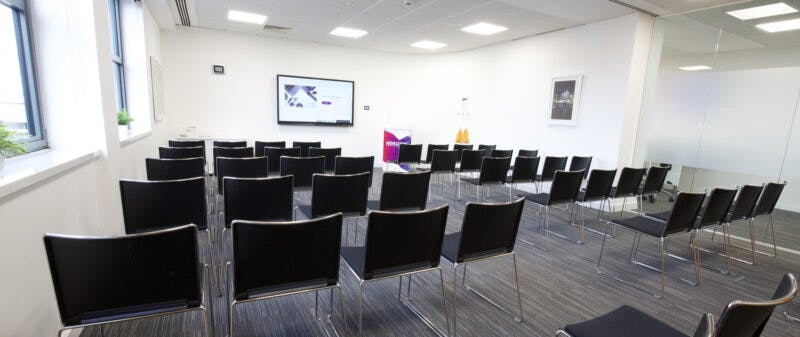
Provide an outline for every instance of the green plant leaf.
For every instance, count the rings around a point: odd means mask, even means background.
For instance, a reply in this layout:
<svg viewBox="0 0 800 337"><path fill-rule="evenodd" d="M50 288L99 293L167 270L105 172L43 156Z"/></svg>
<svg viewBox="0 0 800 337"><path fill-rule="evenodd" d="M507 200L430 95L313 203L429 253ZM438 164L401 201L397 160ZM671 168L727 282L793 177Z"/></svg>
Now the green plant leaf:
<svg viewBox="0 0 800 337"><path fill-rule="evenodd" d="M15 137L19 134L17 131L8 129L4 124L0 123L0 156L7 158L12 157L26 153L26 150L22 143L18 141Z"/></svg>

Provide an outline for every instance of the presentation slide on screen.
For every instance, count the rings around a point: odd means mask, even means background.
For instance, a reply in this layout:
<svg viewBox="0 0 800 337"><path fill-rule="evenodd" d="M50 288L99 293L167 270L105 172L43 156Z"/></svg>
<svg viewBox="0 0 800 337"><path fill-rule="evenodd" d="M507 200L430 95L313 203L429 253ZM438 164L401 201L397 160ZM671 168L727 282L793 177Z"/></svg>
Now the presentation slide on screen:
<svg viewBox="0 0 800 337"><path fill-rule="evenodd" d="M278 76L278 122L287 122L329 123L342 124L352 124L353 104L353 82L284 76Z"/></svg>

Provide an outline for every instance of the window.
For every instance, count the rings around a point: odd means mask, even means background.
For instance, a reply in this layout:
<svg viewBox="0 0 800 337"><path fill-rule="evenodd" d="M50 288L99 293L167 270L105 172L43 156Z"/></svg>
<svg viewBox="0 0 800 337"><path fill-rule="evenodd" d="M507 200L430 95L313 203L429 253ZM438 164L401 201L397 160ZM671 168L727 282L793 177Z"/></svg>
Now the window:
<svg viewBox="0 0 800 337"><path fill-rule="evenodd" d="M115 82L116 94L117 111L121 111L122 109L127 107L126 100L125 81L123 55L121 37L120 13L118 0L108 0L109 8L110 31L111 39L113 69Z"/></svg>
<svg viewBox="0 0 800 337"><path fill-rule="evenodd" d="M46 141L42 124L36 84L36 79L33 62L33 53L24 0L2 0L0 4L0 74L0 121L10 129L19 132L19 140L25 142L28 151L35 151L46 147Z"/></svg>

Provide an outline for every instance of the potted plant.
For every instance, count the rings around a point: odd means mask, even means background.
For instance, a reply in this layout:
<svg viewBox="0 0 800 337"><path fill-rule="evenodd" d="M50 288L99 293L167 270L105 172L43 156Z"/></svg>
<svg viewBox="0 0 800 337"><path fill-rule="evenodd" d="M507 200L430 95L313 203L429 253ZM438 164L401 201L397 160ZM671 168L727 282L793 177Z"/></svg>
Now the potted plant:
<svg viewBox="0 0 800 337"><path fill-rule="evenodd" d="M125 108L123 108L118 112L117 117L118 125L121 126L126 126L129 131L131 128L131 124L134 120L130 115Z"/></svg>
<svg viewBox="0 0 800 337"><path fill-rule="evenodd" d="M25 147L20 142L15 139L17 132L13 130L8 129L4 124L0 123L0 176L2 176L4 159L12 157L26 153Z"/></svg>

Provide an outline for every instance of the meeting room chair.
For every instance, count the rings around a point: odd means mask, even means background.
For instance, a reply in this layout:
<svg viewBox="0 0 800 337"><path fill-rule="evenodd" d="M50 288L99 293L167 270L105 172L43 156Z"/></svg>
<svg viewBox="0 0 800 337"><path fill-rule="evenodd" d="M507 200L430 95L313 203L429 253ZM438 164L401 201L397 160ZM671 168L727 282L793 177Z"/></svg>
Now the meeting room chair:
<svg viewBox="0 0 800 337"><path fill-rule="evenodd" d="M772 296L769 300L753 301L734 300L725 307L715 324L713 316L709 312L703 315L699 324L691 336L696 337L722 337L739 336L744 337L761 336L763 331L776 307L789 303L797 295L797 280L793 274L785 274ZM603 315L583 322L568 325L562 330L556 331L556 337L604 337L608 336L623 337L653 336L674 337L690 337L679 330L644 312L630 306L625 305Z"/></svg>
<svg viewBox="0 0 800 337"><path fill-rule="evenodd" d="M695 236L694 247L697 251L698 264L702 267L701 258L701 252L708 251L701 247L701 232L707 229L722 227L723 237L725 245L726 268L718 270L723 274L729 274L731 269L731 259L729 250L727 244L730 239L729 234L725 225L727 217L732 207L735 197L737 193L737 189L731 189L715 188L709 195L707 203L701 210L701 214L695 223L693 235ZM666 219L666 212L655 216L661 219Z"/></svg>
<svg viewBox="0 0 800 337"><path fill-rule="evenodd" d="M436 150L442 150L447 151L449 148L449 144L429 144L427 147L426 151L426 156L424 160L423 159L423 163L430 164L433 158L433 152Z"/></svg>
<svg viewBox="0 0 800 337"><path fill-rule="evenodd" d="M547 156L544 161L541 174L537 176L537 192L541 190L541 185L545 182L550 182L554 180L555 172L560 170L565 171L568 158L566 157L559 157Z"/></svg>
<svg viewBox="0 0 800 337"><path fill-rule="evenodd" d="M476 190L476 197L478 202L481 202L482 194L488 199L490 189L492 185L505 185L507 178L507 173L509 169L511 158L509 157L486 157L482 159L479 176L475 178L460 177L457 182L457 200L461 200L461 183L475 186ZM487 186L482 191L481 186Z"/></svg>
<svg viewBox="0 0 800 337"><path fill-rule="evenodd" d="M520 149L518 152L518 156L527 157L538 157L538 150L532 150Z"/></svg>
<svg viewBox="0 0 800 337"><path fill-rule="evenodd" d="M644 182L641 188L637 192L639 213L643 214L644 197L653 197L659 194L663 189L664 184L666 180L666 177L671 167L663 166L652 166L648 169L644 178Z"/></svg>
<svg viewBox="0 0 800 337"><path fill-rule="evenodd" d="M439 183L443 191L445 185L442 179L442 176L449 176L450 185L446 185L448 186L452 185L456 169L457 151L453 150L434 150L432 154L432 159L430 162L430 167L425 170L431 173L432 177L439 177Z"/></svg>
<svg viewBox="0 0 800 337"><path fill-rule="evenodd" d="M335 159L337 156L341 156L342 150L341 148L309 148L309 156L312 157L322 156L325 157L325 171L334 171L335 167Z"/></svg>
<svg viewBox="0 0 800 337"><path fill-rule="evenodd" d="M195 147L159 147L159 159L180 159L197 158L201 158L205 159L205 148L199 146Z"/></svg>
<svg viewBox="0 0 800 337"><path fill-rule="evenodd" d="M365 285L370 282L399 277L400 281L398 296L402 303L439 335L444 335L431 321L421 314L411 302L411 286L413 274L431 271L439 271L443 310L446 320L445 325L449 337L450 327L445 294L443 272L439 265L449 206L444 205L440 207L422 211L398 212L373 211L369 213L366 236L364 245L351 247L347 246L341 248L341 255L348 267L358 279L359 287L358 336L362 336L362 316ZM408 276L407 293L405 301L401 298L403 277ZM378 334L373 332L368 335Z"/></svg>
<svg viewBox="0 0 800 337"><path fill-rule="evenodd" d="M371 210L393 211L404 210L424 210L427 205L427 201L429 190L429 185L432 172L428 171L423 171L419 172L384 172L380 195L380 200L369 200L367 206ZM442 151L436 150L437 153Z"/></svg>
<svg viewBox="0 0 800 337"><path fill-rule="evenodd" d="M454 144L453 146L453 150L457 151L457 162L460 163L462 159L462 151L465 150L473 150L474 146L473 144Z"/></svg>
<svg viewBox="0 0 800 337"><path fill-rule="evenodd" d="M338 290L341 307L341 318L346 330L346 316L343 290L339 283L339 273L342 214L335 214L328 216L310 220L291 222L261 222L237 220L232 223L232 260L229 275L232 279L232 289L227 293L234 298L228 301L229 305L228 336L233 337L237 320L236 312L237 305L311 292L315 294L315 316L319 320L319 291L330 290L330 309L327 320L334 330L334 335L339 335L332 321L334 289ZM251 315L246 319L254 319Z"/></svg>
<svg viewBox="0 0 800 337"><path fill-rule="evenodd" d="M358 174L346 175L314 174L310 205L300 205L296 208L307 218L316 218L337 213L342 213L346 220L355 220L354 242L357 242L358 226L358 219L367 214L367 202L369 187L368 188L369 173L363 172ZM345 238L349 238L349 226L347 226Z"/></svg>
<svg viewBox="0 0 800 337"><path fill-rule="evenodd" d="M512 198L513 190L518 188L520 184L535 183L536 176L538 171L540 161L540 157L528 157L519 155L515 158L513 167L511 168L512 172L510 176L507 177L507 182L509 189L509 197Z"/></svg>
<svg viewBox="0 0 800 337"><path fill-rule="evenodd" d="M398 155L395 163L399 165L409 165L409 170L414 169L412 168L421 163L422 149L422 144L399 144Z"/></svg>
<svg viewBox="0 0 800 337"><path fill-rule="evenodd" d="M175 180L192 178L205 176L205 161L201 158L173 159L166 159L146 158L146 172L147 180L155 181L168 180Z"/></svg>
<svg viewBox="0 0 800 337"><path fill-rule="evenodd" d="M584 171L584 175L583 179L586 179L588 174L590 173L590 169L592 161L592 156L572 156L569 167L569 171L573 171L582 170Z"/></svg>
<svg viewBox="0 0 800 337"><path fill-rule="evenodd" d="M339 175L346 175L367 172L369 173L368 185L371 189L372 185L374 164L374 156L358 157L344 157L340 156L335 158L334 174Z"/></svg>
<svg viewBox="0 0 800 337"><path fill-rule="evenodd" d="M755 207L753 218L754 223L758 218L760 216L768 216L768 221L765 227L764 235L766 238L767 232L771 230L773 253L763 253L757 250L756 252L772 257L777 256L777 247L775 237L775 232L773 214L777 203L787 183L778 183L770 182L765 185L763 191Z"/></svg>
<svg viewBox="0 0 800 337"><path fill-rule="evenodd" d="M615 178L617 170L600 170L596 169L591 172L585 189L581 189L576 197L576 201L579 212L578 216L579 220L580 236L580 241L585 242L584 229L599 234L604 234L597 230L587 227L585 223L584 209L587 208L587 204L594 202L600 202L597 212L597 222L600 223L603 210L603 203L608 202L608 196Z"/></svg>
<svg viewBox="0 0 800 337"><path fill-rule="evenodd" d="M528 201L533 203L538 206L538 213L540 216L540 229L544 224L545 242L547 245L549 235L553 234L560 238L570 241L581 243L580 241L571 239L561 234L551 232L549 227L550 223L549 214L550 208L560 205L566 205L569 216L569 224L573 224L574 213L575 207L570 213L569 206L574 205L580 189L583 173L582 171L562 171L560 170L555 172L549 193L525 193L521 195ZM522 239L521 241L532 246L537 246L532 243Z"/></svg>
<svg viewBox="0 0 800 337"><path fill-rule="evenodd" d="M200 231L207 230L205 180L201 177L183 179L181 180L155 181L119 180L124 224L126 234L133 234L173 227L188 224L195 224Z"/></svg>
<svg viewBox="0 0 800 337"><path fill-rule="evenodd" d="M299 147L301 150L301 157L308 157L309 155L309 149L312 148L321 148L323 143L319 142L305 142L295 141L292 143L292 147Z"/></svg>
<svg viewBox="0 0 800 337"><path fill-rule="evenodd" d="M484 154L484 150L462 150L460 156L461 160L458 172L463 173L472 174L480 171Z"/></svg>
<svg viewBox="0 0 800 337"><path fill-rule="evenodd" d="M217 160L217 166L218 170L216 175L217 183L217 191L214 204L216 214L220 213L220 209L219 204L224 193L223 182L226 177L251 178L263 178L268 177L268 157L262 157L236 158L220 157Z"/></svg>
<svg viewBox="0 0 800 337"><path fill-rule="evenodd" d="M215 175L217 172L217 158L223 157L230 158L249 158L254 156L254 149L251 147L214 147L212 151L213 165Z"/></svg>
<svg viewBox="0 0 800 337"><path fill-rule="evenodd" d="M255 141L254 144L254 151L255 155L263 155L264 153L264 148L268 147L281 148L286 148L286 142L284 141L272 141L268 142L262 141Z"/></svg>
<svg viewBox="0 0 800 337"><path fill-rule="evenodd" d="M268 158L269 166L269 172L273 172L278 173L280 170L280 158L284 156L291 157L301 157L301 150L299 147L287 148L269 147L265 147L263 151L263 155Z"/></svg>
<svg viewBox="0 0 800 337"><path fill-rule="evenodd" d="M207 286L207 265L200 265L196 238L197 228L193 225L184 225L150 232L112 237L74 236L54 234L44 234L44 243L62 326L57 333L58 337L65 331L134 320L201 311L204 336L210 337L210 315L205 305L212 306L206 295L211 293Z"/></svg>
<svg viewBox="0 0 800 337"><path fill-rule="evenodd" d="M513 150L502 150L494 149L490 151L490 157L509 157L509 158L513 156Z"/></svg>
<svg viewBox="0 0 800 337"><path fill-rule="evenodd" d="M238 148L247 147L247 141L213 141L213 147L230 148Z"/></svg>
<svg viewBox="0 0 800 337"><path fill-rule="evenodd" d="M635 265L644 267L661 273L661 282L660 293L651 293L654 297L663 298L666 272L665 267L665 256L675 257L677 255L667 253L666 243L669 238L691 232L694 227L695 222L705 198L705 193L691 193L679 192L669 217L666 221L656 218L649 214L637 215L629 218L611 219L608 223L634 232L633 246L630 255L630 261ZM657 239L660 243L659 255L661 268L655 267L636 260L639 243L643 235ZM648 291L633 284L608 272L601 270L601 263L607 235L603 235L603 239L596 268L598 272L630 286L649 293ZM700 271L697 256L697 250L692 248L692 259L695 269L695 280L693 281L678 277L681 280L695 286L699 286ZM694 235L692 238L691 247L696 247ZM608 225L604 234L609 234Z"/></svg>
<svg viewBox="0 0 800 337"><path fill-rule="evenodd" d="M174 139L170 139L172 140L168 140L168 146L171 147L201 147L205 148L206 144L205 140L192 140Z"/></svg>
<svg viewBox="0 0 800 337"><path fill-rule="evenodd" d="M510 256L513 262L516 291L518 299L518 316L514 317L517 322L522 322L523 316L517 264L514 248L525 199L520 198L515 201L504 203L468 203L464 215L460 230L444 236L442 251L442 257L453 266L453 336L457 336L457 314L458 284L457 269L459 265L463 265L462 286L474 292L501 310L514 316L510 311L490 300L484 295L466 284L467 264Z"/></svg>
<svg viewBox="0 0 800 337"><path fill-rule="evenodd" d="M483 144L479 144L478 146L478 150L484 150L484 157L490 157L492 152L492 151L496 149L496 145Z"/></svg>
<svg viewBox="0 0 800 337"><path fill-rule="evenodd" d="M646 171L644 168L635 168L625 167L620 171L620 176L617 182L617 185L612 187L609 192L607 205L609 212L612 212L611 202L616 199L622 198L622 205L620 211L620 213L624 212L627 198L635 197L637 192L639 191L642 180Z"/></svg>
<svg viewBox="0 0 800 337"><path fill-rule="evenodd" d="M740 187L734 204L731 211L726 219L726 225L730 234L732 225L738 222L747 222L750 239L750 249L732 244L731 239L725 244L729 252L731 248L739 248L749 252L751 256L750 261L735 257L731 253L731 259L740 262L752 265L755 265L755 256L756 252L755 243L755 235L753 227L753 220L755 211L755 207L765 186L757 185L745 185Z"/></svg>
<svg viewBox="0 0 800 337"><path fill-rule="evenodd" d="M292 157L282 156L280 159L280 176L290 175L294 177L294 187L295 191L307 191L311 189L314 175L318 173L321 174L325 173L325 157Z"/></svg>

